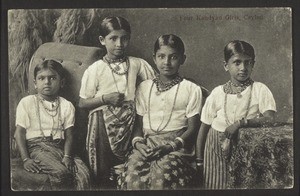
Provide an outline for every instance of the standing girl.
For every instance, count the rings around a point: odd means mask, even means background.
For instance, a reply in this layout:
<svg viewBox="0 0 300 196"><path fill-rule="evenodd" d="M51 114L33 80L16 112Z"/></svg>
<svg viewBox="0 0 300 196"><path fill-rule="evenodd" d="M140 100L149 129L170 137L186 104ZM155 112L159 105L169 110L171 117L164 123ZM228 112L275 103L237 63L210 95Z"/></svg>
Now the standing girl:
<svg viewBox="0 0 300 196"><path fill-rule="evenodd" d="M34 82L37 93L36 95L30 95L22 99L17 106L16 119L16 126L15 137L23 162L24 169L29 172L38 173L44 173L48 174L52 190L71 190L73 189L82 190L90 188L90 177L88 168L84 164L78 157L74 157L72 152L74 136L73 130L75 109L72 103L63 98L58 95L59 91L64 85L64 70L61 64L53 60L47 60L36 66L34 70Z"/></svg>
<svg viewBox="0 0 300 196"><path fill-rule="evenodd" d="M88 154L89 164L95 178L97 184L106 189L109 184L110 171L113 166L124 162L126 156L129 151L130 142L132 134L132 129L135 119L135 107L134 102L136 86L140 82L154 77L154 72L151 66L144 60L136 57L126 56L125 51L129 43L131 31L128 21L121 17L107 17L101 23L99 40L102 45L105 46L107 53L101 60L97 61L88 67L83 76L81 85L79 107L90 110L89 115L88 130L86 146Z"/></svg>
<svg viewBox="0 0 300 196"><path fill-rule="evenodd" d="M121 179L121 187L128 190L147 189L181 189L189 187L196 171L192 164L194 161L194 150L195 138L200 126L200 121L199 112L201 111L202 95L201 88L197 85L181 77L178 72L180 67L186 60L184 45L181 39L173 34L160 36L155 43L154 48L154 61L160 73L155 79L142 82L138 88L136 98L137 122L134 131L134 137L131 144L134 148L125 165L125 171Z"/></svg>
<svg viewBox="0 0 300 196"><path fill-rule="evenodd" d="M239 128L246 127L256 127L274 122L274 114L276 110L276 105L272 94L266 85L259 82L254 82L250 77L254 66L255 58L254 48L247 42L237 40L227 44L224 50L225 60L224 65L225 71L230 73L230 80L225 84L215 88L207 99L202 111L201 118L202 122L198 138L197 150L200 150L197 154L197 163L199 170L203 170L203 159L204 161L204 187L210 189L223 189L228 188L226 184L227 178L228 163L230 156L230 151L233 139L237 134Z"/></svg>

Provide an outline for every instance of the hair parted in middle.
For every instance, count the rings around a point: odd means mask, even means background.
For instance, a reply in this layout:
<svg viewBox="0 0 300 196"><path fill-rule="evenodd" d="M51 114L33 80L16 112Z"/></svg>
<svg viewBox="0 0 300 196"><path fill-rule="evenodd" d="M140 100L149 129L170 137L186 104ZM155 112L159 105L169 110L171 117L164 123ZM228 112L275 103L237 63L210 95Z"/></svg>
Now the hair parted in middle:
<svg viewBox="0 0 300 196"><path fill-rule="evenodd" d="M62 65L62 64L52 59L49 59L45 60L41 63L37 65L36 66L34 69L34 79L36 79L37 73L42 70L47 69L52 70L57 72L61 79L64 79L65 77L65 70Z"/></svg>
<svg viewBox="0 0 300 196"><path fill-rule="evenodd" d="M235 40L230 42L225 46L224 51L224 57L226 62L228 62L228 61L231 57L232 56L236 54L242 54L247 55L252 58L253 62L255 59L255 53L254 49L252 45L244 41L239 40Z"/></svg>
<svg viewBox="0 0 300 196"><path fill-rule="evenodd" d="M184 44L182 40L177 36L173 34L164 34L166 35L161 35L156 41L154 45L154 54L156 54L157 50L159 50L161 46L169 46L177 50L177 52L183 55L184 55L185 51Z"/></svg>
<svg viewBox="0 0 300 196"><path fill-rule="evenodd" d="M109 16L111 17L106 17L106 18L102 20L100 27L100 35L104 37L108 35L108 34L114 30L119 30L123 29L124 30L128 33L131 34L131 30L129 22L124 18L122 17Z"/></svg>

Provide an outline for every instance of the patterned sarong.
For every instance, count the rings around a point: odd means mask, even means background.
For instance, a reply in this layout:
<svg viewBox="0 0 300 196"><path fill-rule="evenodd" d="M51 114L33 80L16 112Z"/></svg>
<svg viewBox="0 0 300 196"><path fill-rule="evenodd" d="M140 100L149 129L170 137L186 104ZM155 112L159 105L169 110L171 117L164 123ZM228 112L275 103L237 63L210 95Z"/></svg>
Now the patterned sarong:
<svg viewBox="0 0 300 196"><path fill-rule="evenodd" d="M152 190L175 189L185 189L190 187L192 180L196 171L194 167L192 167L193 161L194 149L192 146L189 148L185 148L178 151L172 152L158 159L153 160L145 161L143 157L139 151L134 149L131 155L130 154L126 163L125 164L125 172L121 176L119 182L120 188L126 190ZM145 134L145 137L147 146L154 148L155 146L166 144L171 141L174 141L175 138L180 135L186 130L181 128L181 130L171 131L169 132L151 133L151 131Z"/></svg>
<svg viewBox="0 0 300 196"><path fill-rule="evenodd" d="M109 169L117 162L124 162L125 158L129 152L130 143L130 139L132 135L132 130L135 119L135 106L133 101L129 101L123 103L122 107L106 106L101 109L92 111L89 117L88 130L86 145L90 167L94 174L95 178L100 178L109 176Z"/></svg>

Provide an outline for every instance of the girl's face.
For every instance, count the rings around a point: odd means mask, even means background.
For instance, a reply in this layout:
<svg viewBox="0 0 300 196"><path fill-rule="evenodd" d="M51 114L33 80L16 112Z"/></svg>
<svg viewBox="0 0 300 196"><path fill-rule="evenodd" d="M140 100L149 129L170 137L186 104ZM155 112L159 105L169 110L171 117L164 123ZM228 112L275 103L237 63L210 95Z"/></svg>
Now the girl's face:
<svg viewBox="0 0 300 196"><path fill-rule="evenodd" d="M37 90L38 94L42 96L43 98L47 100L51 100L55 99L58 94L61 87L63 87L64 82L56 71L49 69L43 69L39 71L38 70L37 75L34 81L35 87Z"/></svg>
<svg viewBox="0 0 300 196"><path fill-rule="evenodd" d="M100 43L106 47L108 58L112 59L116 59L121 58L125 55L125 50L129 44L130 36L130 34L124 30L122 29L120 30L114 30L104 37L102 36L99 37Z"/></svg>
<svg viewBox="0 0 300 196"><path fill-rule="evenodd" d="M254 61L250 56L242 54L236 54L232 56L231 57L227 63L226 61L224 67L226 71L228 71L231 77L231 81L236 84L239 84L244 82L250 78L253 69L254 63Z"/></svg>
<svg viewBox="0 0 300 196"><path fill-rule="evenodd" d="M154 55L154 61L161 75L168 76L172 76L177 74L180 66L181 65L183 64L186 58L186 56L177 52L177 50L169 46L165 45L164 45L160 47Z"/></svg>

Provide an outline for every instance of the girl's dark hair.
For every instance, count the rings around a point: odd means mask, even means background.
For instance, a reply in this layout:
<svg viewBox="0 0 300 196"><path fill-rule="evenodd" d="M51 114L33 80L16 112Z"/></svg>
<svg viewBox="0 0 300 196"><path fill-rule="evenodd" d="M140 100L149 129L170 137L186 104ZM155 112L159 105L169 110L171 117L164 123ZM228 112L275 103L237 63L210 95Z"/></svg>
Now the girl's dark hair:
<svg viewBox="0 0 300 196"><path fill-rule="evenodd" d="M123 29L124 30L128 33L131 34L131 30L129 22L124 18L122 17L107 17L101 22L100 29L100 35L104 37L110 33L111 31L115 30L119 30Z"/></svg>
<svg viewBox="0 0 300 196"><path fill-rule="evenodd" d="M169 46L177 50L177 52L183 55L184 55L185 51L184 44L182 40L177 36L172 34L168 34L164 35L161 35L156 41L154 45L154 54L156 54L157 50L161 48L160 47L164 45Z"/></svg>
<svg viewBox="0 0 300 196"><path fill-rule="evenodd" d="M254 61L255 59L255 53L254 49L252 45L244 41L236 40L230 42L225 46L224 50L224 54L225 60L227 63L229 59L235 54L242 54L250 56Z"/></svg>
<svg viewBox="0 0 300 196"><path fill-rule="evenodd" d="M46 60L36 66L34 70L34 79L36 79L37 73L41 70L45 69L49 69L57 72L61 79L65 78L65 70L62 65L58 62L54 60Z"/></svg>

